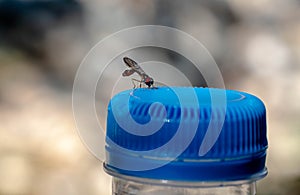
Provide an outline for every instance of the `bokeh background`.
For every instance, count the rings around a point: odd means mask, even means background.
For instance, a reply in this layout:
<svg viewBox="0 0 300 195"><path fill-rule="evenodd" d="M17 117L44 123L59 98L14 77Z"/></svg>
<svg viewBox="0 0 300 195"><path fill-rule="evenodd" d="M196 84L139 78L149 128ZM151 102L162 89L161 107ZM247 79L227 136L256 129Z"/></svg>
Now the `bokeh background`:
<svg viewBox="0 0 300 195"><path fill-rule="evenodd" d="M223 75L226 88L244 91L257 95L265 102L268 114L268 134L269 144L267 164L269 173L266 178L258 182L258 194L300 194L300 66L300 0L254 0L250 1L228 0L183 1L177 0L99 0L0 0L0 194L9 195L28 195L93 194L103 195L110 194L110 177L103 172L101 163L88 151L78 135L72 113L72 84L78 67L89 49L99 41L114 32L137 25L156 24L174 27L189 33L205 45L216 61ZM176 57L167 51L155 52L171 62L176 62ZM191 78L194 85L203 85L199 79Z"/></svg>

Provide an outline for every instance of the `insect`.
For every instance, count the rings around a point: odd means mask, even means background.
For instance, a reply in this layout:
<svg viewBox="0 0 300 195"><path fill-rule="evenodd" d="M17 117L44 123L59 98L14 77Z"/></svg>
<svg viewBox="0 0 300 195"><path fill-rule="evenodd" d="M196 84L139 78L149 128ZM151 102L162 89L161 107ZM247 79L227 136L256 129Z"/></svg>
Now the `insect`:
<svg viewBox="0 0 300 195"><path fill-rule="evenodd" d="M138 63L131 59L127 57L124 57L123 60L125 63L130 69L125 70L122 74L122 76L129 76L133 74L133 73L137 73L141 78L141 80L140 81L136 79L132 79L132 80L135 89L136 86L134 82L133 81L136 81L140 83L139 86L141 89L142 83L143 83L149 87L147 88L155 88L154 86L154 82L153 78L146 74L144 70L138 65Z"/></svg>

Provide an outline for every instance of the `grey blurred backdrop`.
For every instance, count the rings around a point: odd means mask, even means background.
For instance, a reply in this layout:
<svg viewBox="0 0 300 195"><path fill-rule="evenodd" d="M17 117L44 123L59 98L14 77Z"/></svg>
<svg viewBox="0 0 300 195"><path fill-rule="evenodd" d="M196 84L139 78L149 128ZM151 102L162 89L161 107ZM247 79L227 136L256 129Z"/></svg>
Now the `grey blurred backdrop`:
<svg viewBox="0 0 300 195"><path fill-rule="evenodd" d="M215 59L223 75L226 88L244 91L257 95L266 103L268 117L268 133L269 145L267 163L269 175L258 183L258 194L300 194L300 102L300 0L254 0L250 1L228 0L185 1L173 0L81 0L0 0L0 194L18 195L22 194L45 195L80 194L103 195L110 194L110 177L103 172L101 162L88 152L77 133L72 113L72 86L76 71L87 52L99 41L109 35L122 29L139 25L156 24L174 27L189 33L203 43ZM145 51L139 59L155 57L184 68L186 61L166 50ZM195 77L191 74L192 85L206 86L201 77ZM127 88L133 87L129 81ZM107 105L99 99L100 104ZM100 121L106 119L100 116ZM110 94L104 94L109 98Z"/></svg>

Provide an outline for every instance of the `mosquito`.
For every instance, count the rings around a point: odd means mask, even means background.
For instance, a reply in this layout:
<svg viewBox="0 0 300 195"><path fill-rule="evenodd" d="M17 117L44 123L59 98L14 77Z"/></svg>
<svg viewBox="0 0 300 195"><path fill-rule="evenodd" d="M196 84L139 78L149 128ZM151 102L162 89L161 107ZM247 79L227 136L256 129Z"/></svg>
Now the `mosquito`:
<svg viewBox="0 0 300 195"><path fill-rule="evenodd" d="M125 63L130 69L125 70L122 74L122 76L129 76L133 74L133 73L137 73L141 78L141 80L133 79L132 77L132 80L133 84L135 89L137 87L133 81L136 81L140 83L139 86L141 88L143 82L149 88L155 88L154 86L154 82L153 78L146 74L144 70L138 65L138 63L131 59L127 57L124 57L123 60Z"/></svg>

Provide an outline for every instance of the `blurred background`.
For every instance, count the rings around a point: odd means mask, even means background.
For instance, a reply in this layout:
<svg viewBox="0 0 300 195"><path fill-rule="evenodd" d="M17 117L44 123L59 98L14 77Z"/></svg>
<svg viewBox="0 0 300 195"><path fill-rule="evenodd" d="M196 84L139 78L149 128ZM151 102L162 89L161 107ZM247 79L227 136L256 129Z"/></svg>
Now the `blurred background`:
<svg viewBox="0 0 300 195"><path fill-rule="evenodd" d="M156 24L174 27L189 33L203 43L215 59L223 75L226 88L244 91L257 95L265 102L268 114L268 134L269 144L267 164L269 173L266 178L258 182L258 194L270 194L274 195L289 194L300 194L300 82L300 0L254 0L250 1L228 0L183 1L177 0L100 0L0 0L0 194L11 195L21 195L97 194L103 195L110 194L110 177L103 172L101 162L88 152L77 133L72 113L72 87L76 71L87 52L100 40L117 31L138 25ZM179 59L168 51L162 51L156 53L171 62L175 62ZM205 85L201 79L191 78L192 84L199 86ZM184 67L184 61L179 66Z"/></svg>

